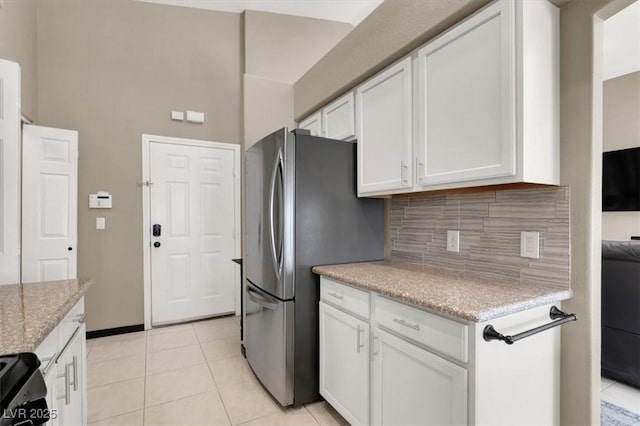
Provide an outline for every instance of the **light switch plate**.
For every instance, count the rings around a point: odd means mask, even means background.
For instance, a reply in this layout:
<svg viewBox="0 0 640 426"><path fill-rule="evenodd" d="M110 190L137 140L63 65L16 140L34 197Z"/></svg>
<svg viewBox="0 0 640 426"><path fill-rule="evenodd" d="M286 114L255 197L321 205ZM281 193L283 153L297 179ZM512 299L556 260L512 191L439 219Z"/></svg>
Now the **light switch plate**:
<svg viewBox="0 0 640 426"><path fill-rule="evenodd" d="M460 231L458 230L448 230L447 233L447 251L454 252L459 252L459 245Z"/></svg>
<svg viewBox="0 0 640 426"><path fill-rule="evenodd" d="M183 121L184 119L184 112L180 111L171 111L171 119L177 121Z"/></svg>
<svg viewBox="0 0 640 426"><path fill-rule="evenodd" d="M187 110L186 114L186 118L188 122L195 123L204 123L205 119L205 117L204 112L199 112L195 111Z"/></svg>
<svg viewBox="0 0 640 426"><path fill-rule="evenodd" d="M521 257L539 259L540 233L538 232L532 232L523 231L521 234Z"/></svg>
<svg viewBox="0 0 640 426"><path fill-rule="evenodd" d="M96 220L96 229L101 230L105 229L106 222L104 217L97 217Z"/></svg>

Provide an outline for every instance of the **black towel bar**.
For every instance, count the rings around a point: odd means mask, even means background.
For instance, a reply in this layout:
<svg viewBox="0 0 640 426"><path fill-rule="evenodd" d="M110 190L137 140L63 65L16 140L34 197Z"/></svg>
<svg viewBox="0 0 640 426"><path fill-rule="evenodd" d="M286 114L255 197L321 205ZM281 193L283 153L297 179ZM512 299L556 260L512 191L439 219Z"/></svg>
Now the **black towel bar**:
<svg viewBox="0 0 640 426"><path fill-rule="evenodd" d="M569 314L559 310L556 306L552 306L549 315L553 321L538 327L510 336L505 336L497 331L495 329L492 325L488 325L484 328L483 337L485 341L500 340L510 345L519 340L571 321L576 321L577 319L576 314Z"/></svg>

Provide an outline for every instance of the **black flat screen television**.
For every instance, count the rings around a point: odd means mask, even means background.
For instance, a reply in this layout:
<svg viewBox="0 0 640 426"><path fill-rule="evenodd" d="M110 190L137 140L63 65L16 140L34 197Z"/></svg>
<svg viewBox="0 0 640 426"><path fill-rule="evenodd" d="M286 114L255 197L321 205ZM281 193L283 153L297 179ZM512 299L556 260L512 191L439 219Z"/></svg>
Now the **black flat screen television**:
<svg viewBox="0 0 640 426"><path fill-rule="evenodd" d="M603 186L602 211L640 211L640 148L635 148L606 152L603 155Z"/></svg>

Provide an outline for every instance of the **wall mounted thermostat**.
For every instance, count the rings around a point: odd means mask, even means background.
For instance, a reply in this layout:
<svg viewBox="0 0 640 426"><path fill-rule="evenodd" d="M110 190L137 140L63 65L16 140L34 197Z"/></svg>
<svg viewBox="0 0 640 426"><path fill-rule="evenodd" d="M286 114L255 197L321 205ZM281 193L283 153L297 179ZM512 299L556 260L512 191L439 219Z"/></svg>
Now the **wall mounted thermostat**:
<svg viewBox="0 0 640 426"><path fill-rule="evenodd" d="M89 194L89 208L112 208L112 195L105 191L98 191L98 194Z"/></svg>

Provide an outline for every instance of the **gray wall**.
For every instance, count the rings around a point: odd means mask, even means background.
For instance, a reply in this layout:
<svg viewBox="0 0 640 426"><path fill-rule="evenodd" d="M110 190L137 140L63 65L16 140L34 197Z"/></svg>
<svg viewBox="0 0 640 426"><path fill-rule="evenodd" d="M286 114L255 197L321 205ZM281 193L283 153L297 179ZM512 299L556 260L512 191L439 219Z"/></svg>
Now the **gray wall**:
<svg viewBox="0 0 640 426"><path fill-rule="evenodd" d="M245 11L244 16L245 52L244 96L244 118L245 144L247 148L262 137L284 126L295 128L294 111L294 97L293 84L353 29L351 25L337 22L256 11Z"/></svg>
<svg viewBox="0 0 640 426"><path fill-rule="evenodd" d="M0 58L11 60L20 64L21 68L22 90L22 114L33 120L37 120L37 104L38 100L37 93L37 0L4 0L0 8Z"/></svg>
<svg viewBox="0 0 640 426"><path fill-rule="evenodd" d="M42 0L39 5L38 45L39 55L39 124L79 130L79 170L78 275L93 278L94 284L86 296L88 330L95 330L143 323L142 197L142 189L138 184L142 175L141 134L145 133L240 144L242 137L242 48L241 15L167 6L124 0ZM87 194L106 189L112 193L114 209L97 211L87 209ZM203 110L207 121L202 125L170 121L169 110ZM106 216L106 231L95 230L96 216Z"/></svg>
<svg viewBox="0 0 640 426"><path fill-rule="evenodd" d="M619 77L607 80L603 84L603 112L604 116L603 127L603 148L604 152L629 148L640 147L640 70ZM640 235L640 212L603 212L602 221L602 238L608 240L629 240L631 235Z"/></svg>

